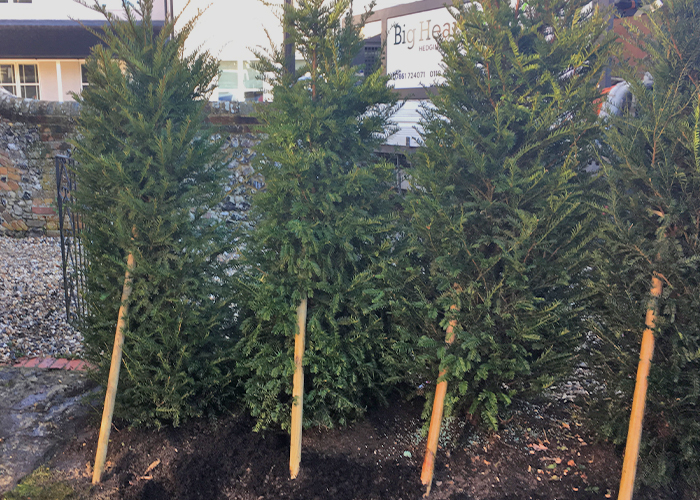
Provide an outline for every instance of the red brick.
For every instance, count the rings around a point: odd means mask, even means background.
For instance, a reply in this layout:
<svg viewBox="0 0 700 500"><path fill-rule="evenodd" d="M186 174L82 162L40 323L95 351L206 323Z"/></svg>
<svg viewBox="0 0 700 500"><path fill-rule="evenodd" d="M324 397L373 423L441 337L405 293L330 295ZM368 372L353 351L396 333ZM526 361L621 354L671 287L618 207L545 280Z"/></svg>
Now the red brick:
<svg viewBox="0 0 700 500"><path fill-rule="evenodd" d="M56 360L55 358L51 357L46 357L40 364L39 362L38 368L45 369L49 368Z"/></svg>
<svg viewBox="0 0 700 500"><path fill-rule="evenodd" d="M78 364L74 369L74 370L79 371L85 371L86 369L86 364L85 362L81 360Z"/></svg>
<svg viewBox="0 0 700 500"><path fill-rule="evenodd" d="M9 185L2 181L0 181L0 191L9 191L11 190L9 186Z"/></svg>
<svg viewBox="0 0 700 500"><path fill-rule="evenodd" d="M60 358L55 361L50 367L50 369L60 369L64 368L64 366L68 364L68 360L64 358Z"/></svg>
<svg viewBox="0 0 700 500"><path fill-rule="evenodd" d="M0 175L6 175L8 172L7 168L5 167L0 166Z"/></svg>
<svg viewBox="0 0 700 500"><path fill-rule="evenodd" d="M28 358L24 357L17 359L14 365L16 367L21 367L25 365L28 360L29 362Z"/></svg>
<svg viewBox="0 0 700 500"><path fill-rule="evenodd" d="M37 206L33 206L32 209L32 213L36 214L45 215L55 215L56 213L53 207Z"/></svg>
<svg viewBox="0 0 700 500"><path fill-rule="evenodd" d="M71 370L76 370L78 366L82 366L85 363L81 360L71 360L64 368L64 370L73 371Z"/></svg>
<svg viewBox="0 0 700 500"><path fill-rule="evenodd" d="M25 369L26 368L33 368L40 364L41 360L41 358L33 358L29 360L24 364Z"/></svg>
<svg viewBox="0 0 700 500"><path fill-rule="evenodd" d="M10 189L8 190L17 191L21 188L20 187L15 181L11 180L8 179L7 186Z"/></svg>
<svg viewBox="0 0 700 500"><path fill-rule="evenodd" d="M10 181L15 181L17 182L21 181L21 177L19 174L9 171L8 170L7 177Z"/></svg>

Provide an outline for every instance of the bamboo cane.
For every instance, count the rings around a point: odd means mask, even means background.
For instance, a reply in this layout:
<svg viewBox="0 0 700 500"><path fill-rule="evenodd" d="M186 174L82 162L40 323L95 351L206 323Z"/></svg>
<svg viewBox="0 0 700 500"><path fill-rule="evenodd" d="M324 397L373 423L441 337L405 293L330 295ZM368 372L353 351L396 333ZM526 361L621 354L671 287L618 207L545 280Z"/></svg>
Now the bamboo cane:
<svg viewBox="0 0 700 500"><path fill-rule="evenodd" d="M127 260L127 267L119 311L107 388L96 454L95 464L93 472L92 483L97 485L101 480L101 476L104 470L111 427L121 362L124 339L125 320L128 312L128 301L132 288L132 275L134 267L134 258L131 252Z"/></svg>
<svg viewBox="0 0 700 500"><path fill-rule="evenodd" d="M646 328L643 333L639 362L628 433L625 452L618 500L632 500L642 430L642 426L648 382L648 378L654 346L654 337L653 332L657 300L662 294L662 284L660 278L653 276L651 289L652 301L646 313Z"/></svg>
<svg viewBox="0 0 700 500"><path fill-rule="evenodd" d="M430 492L432 484L436 454L441 426L444 407L444 403L447 387L447 381L443 380L437 383L427 442L421 476L422 485L427 486L424 496L428 496ZM454 328L457 324L456 320L451 320L446 331L447 335L446 342L449 346L454 340ZM446 368L439 372L439 379L443 378L447 372ZM454 311L457 307L453 304L450 309Z"/></svg>
<svg viewBox="0 0 700 500"><path fill-rule="evenodd" d="M291 479L295 479L299 472L301 456L302 429L303 417L304 376L303 367L303 359L305 347L306 322L307 310L307 297L302 299L297 311L297 323L298 328L295 337L295 349L294 353L295 369L293 379L293 398L291 420L290 466L290 473Z"/></svg>

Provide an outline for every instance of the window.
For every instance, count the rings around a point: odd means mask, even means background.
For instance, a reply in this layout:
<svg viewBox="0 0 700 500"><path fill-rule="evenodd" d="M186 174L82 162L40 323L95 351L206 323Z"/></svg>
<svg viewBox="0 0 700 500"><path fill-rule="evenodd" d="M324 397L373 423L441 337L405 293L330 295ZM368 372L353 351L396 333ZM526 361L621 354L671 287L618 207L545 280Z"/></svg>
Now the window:
<svg viewBox="0 0 700 500"><path fill-rule="evenodd" d="M10 64L11 65L0 65L0 84L2 88L13 94L17 93L16 92L14 70L14 66Z"/></svg>
<svg viewBox="0 0 700 500"><path fill-rule="evenodd" d="M243 64L244 74L243 72L244 87L247 89L254 89L263 90L263 84L260 73L251 66L258 61L244 61Z"/></svg>
<svg viewBox="0 0 700 500"><path fill-rule="evenodd" d="M81 89L83 89L89 85L89 83L87 77L87 68L85 64L81 64Z"/></svg>
<svg viewBox="0 0 700 500"><path fill-rule="evenodd" d="M234 91L238 89L238 61L222 61L220 64L220 73L218 82L219 92L219 100L228 101L232 100L233 98Z"/></svg>
<svg viewBox="0 0 700 500"><path fill-rule="evenodd" d="M258 100L262 98L263 83L260 73L252 66L258 61L222 61L220 64L220 73L218 81L218 101L247 100L251 99Z"/></svg>
<svg viewBox="0 0 700 500"><path fill-rule="evenodd" d="M0 86L11 93L19 97L34 99L40 99L40 95L38 66L35 64L2 64L0 67Z"/></svg>
<svg viewBox="0 0 700 500"><path fill-rule="evenodd" d="M39 99L39 88L38 65L31 65L19 64L18 67L20 78L21 97L35 99Z"/></svg>

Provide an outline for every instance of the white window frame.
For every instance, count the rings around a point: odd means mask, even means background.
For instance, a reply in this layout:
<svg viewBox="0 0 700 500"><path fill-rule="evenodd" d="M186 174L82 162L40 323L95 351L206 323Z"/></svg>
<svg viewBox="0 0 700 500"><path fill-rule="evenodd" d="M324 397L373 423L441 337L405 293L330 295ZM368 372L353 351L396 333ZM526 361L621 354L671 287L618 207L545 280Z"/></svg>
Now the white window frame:
<svg viewBox="0 0 700 500"><path fill-rule="evenodd" d="M0 65L5 66L12 66L14 83L0 83L3 88L10 86L14 87L14 91L11 91L12 94L18 97L22 98L22 90L26 87L37 87L37 96L31 99L41 100L41 74L40 74L38 61L21 61L0 61ZM36 83L21 83L20 74L20 66L30 66L30 65L35 67Z"/></svg>
<svg viewBox="0 0 700 500"><path fill-rule="evenodd" d="M224 95L227 96L227 100L237 101L237 99L241 86L239 70L240 62L235 60L220 61L219 71L220 73L217 82L217 98L221 99ZM225 73L229 73L229 78L232 77L235 81L235 87L221 87L221 80ZM227 63L233 63L231 68L226 68L222 67Z"/></svg>
<svg viewBox="0 0 700 500"><path fill-rule="evenodd" d="M83 80L84 70L86 73L86 61L81 59L80 64L81 85L81 91L85 89L85 88L89 86L89 82Z"/></svg>

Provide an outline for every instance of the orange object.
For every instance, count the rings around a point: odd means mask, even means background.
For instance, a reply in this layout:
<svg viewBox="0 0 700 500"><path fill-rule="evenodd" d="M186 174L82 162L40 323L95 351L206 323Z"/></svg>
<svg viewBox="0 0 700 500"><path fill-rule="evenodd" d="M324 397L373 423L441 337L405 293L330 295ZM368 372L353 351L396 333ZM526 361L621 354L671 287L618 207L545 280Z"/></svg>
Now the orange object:
<svg viewBox="0 0 700 500"><path fill-rule="evenodd" d="M109 376L101 424L92 479L93 484L99 483L104 470L111 427L120 369L124 339L125 320L128 312L128 301L132 288L132 275L135 264L133 254L129 253L127 261L127 267L119 311Z"/></svg>
<svg viewBox="0 0 700 500"><path fill-rule="evenodd" d="M610 86L603 89L602 89L601 93L601 97L593 101L597 106L596 111L597 115L600 115L601 110L607 95L608 95L613 87L614 86Z"/></svg>
<svg viewBox="0 0 700 500"><path fill-rule="evenodd" d="M307 309L307 298L303 298L297 310L297 314L298 328L295 337L295 349L294 353L295 369L293 377L293 398L291 420L290 461L290 475L291 479L295 479L299 473L301 456L301 448L303 425L303 407L304 385L303 359L305 348L305 340Z"/></svg>
<svg viewBox="0 0 700 500"><path fill-rule="evenodd" d="M641 349L628 433L624 457L618 500L631 500L633 495L635 477L642 431L642 426L651 360L653 355L654 343L653 329L655 325L654 321L657 302L662 292L662 284L660 279L655 276L652 279L652 302L646 314L646 328L643 333Z"/></svg>
<svg viewBox="0 0 700 500"><path fill-rule="evenodd" d="M427 486L424 496L428 496L430 492L433 478L436 455L444 408L444 401L447 389L447 381L443 380L437 383L435 394L426 448L421 476L422 485ZM451 320L446 331L447 335L446 342L448 345L453 343L454 339L454 328L457 324L456 320ZM439 374L438 380L442 378L446 375L447 369L442 369ZM457 306L451 305L450 310L456 310Z"/></svg>

